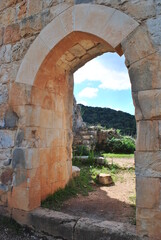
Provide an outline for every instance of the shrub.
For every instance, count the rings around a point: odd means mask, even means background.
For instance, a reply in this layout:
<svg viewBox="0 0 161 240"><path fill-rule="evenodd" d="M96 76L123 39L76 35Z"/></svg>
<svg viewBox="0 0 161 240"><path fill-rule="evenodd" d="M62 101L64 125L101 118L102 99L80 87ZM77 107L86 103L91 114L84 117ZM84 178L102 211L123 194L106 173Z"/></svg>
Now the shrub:
<svg viewBox="0 0 161 240"><path fill-rule="evenodd" d="M125 136L124 136L120 138L114 138L114 137L111 139L107 139L106 148L106 152L115 153L134 153L135 149L135 142L133 138Z"/></svg>
<svg viewBox="0 0 161 240"><path fill-rule="evenodd" d="M88 156L90 152L88 148L84 145L80 145L76 146L76 149L74 151L74 155L77 156L84 156L82 155L87 156Z"/></svg>

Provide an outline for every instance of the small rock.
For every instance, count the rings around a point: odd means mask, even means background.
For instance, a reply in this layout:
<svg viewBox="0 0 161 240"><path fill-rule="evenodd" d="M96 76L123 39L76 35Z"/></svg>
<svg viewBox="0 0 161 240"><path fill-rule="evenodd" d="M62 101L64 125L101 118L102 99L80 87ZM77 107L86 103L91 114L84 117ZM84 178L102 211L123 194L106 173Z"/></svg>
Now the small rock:
<svg viewBox="0 0 161 240"><path fill-rule="evenodd" d="M76 167L77 166L72 166L72 177L79 177L80 175L80 168Z"/></svg>
<svg viewBox="0 0 161 240"><path fill-rule="evenodd" d="M100 184L108 186L109 185L113 184L113 182L112 178L110 174L101 173L97 175L98 180Z"/></svg>

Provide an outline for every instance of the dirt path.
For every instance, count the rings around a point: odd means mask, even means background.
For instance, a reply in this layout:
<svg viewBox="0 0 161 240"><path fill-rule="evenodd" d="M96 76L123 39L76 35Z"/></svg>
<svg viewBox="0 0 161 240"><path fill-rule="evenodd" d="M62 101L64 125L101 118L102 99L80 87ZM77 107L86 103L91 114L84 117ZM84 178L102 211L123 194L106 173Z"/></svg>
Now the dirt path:
<svg viewBox="0 0 161 240"><path fill-rule="evenodd" d="M96 219L117 221L124 222L129 222L133 223L135 218L135 209L131 205L131 201L129 197L135 195L135 176L134 172L123 171L117 176L117 180L115 185L109 187L103 186L94 186L95 191L89 193L89 196L84 197L79 195L78 197L69 200L65 202L61 210L66 213L72 214L83 217L87 217ZM126 159L113 159L113 162L117 163L121 165L125 164L129 166L134 166L134 160L127 159L124 161Z"/></svg>

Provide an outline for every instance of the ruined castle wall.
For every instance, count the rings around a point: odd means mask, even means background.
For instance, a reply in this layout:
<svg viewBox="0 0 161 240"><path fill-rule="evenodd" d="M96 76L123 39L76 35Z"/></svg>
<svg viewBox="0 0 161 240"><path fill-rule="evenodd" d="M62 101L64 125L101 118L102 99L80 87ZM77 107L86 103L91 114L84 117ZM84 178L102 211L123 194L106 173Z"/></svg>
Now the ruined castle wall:
<svg viewBox="0 0 161 240"><path fill-rule="evenodd" d="M19 208L27 211L39 206L42 199L57 188L66 184L71 175L71 146L72 138L71 134L72 102L72 95L73 80L70 74L89 60L104 52L116 52L120 55L124 53L132 87L132 92L135 108L135 113L137 124L136 168L137 186L137 227L140 234L146 234L160 240L161 232L161 212L160 208L161 198L161 171L160 164L161 158L160 145L161 133L160 129L161 121L161 0L144 0L140 1L128 0L92 0L59 1L49 0L0 0L0 160L1 204L15 208ZM57 165L47 158L48 151L63 154L59 163L60 155L56 159ZM68 21L73 13L75 17L70 21L75 21L76 31L71 30L71 35L64 34L61 27L63 22L64 31L70 32L71 27ZM46 28L55 19L55 36L51 28L47 33L47 37L41 30ZM48 169L53 164L54 168L60 166L57 177L50 176ZM106 6L109 14L109 23L103 27L103 22L108 13L102 8L96 11L96 6ZM52 50L52 42L56 42L58 35L64 36L61 40L65 42ZM129 21L124 21L127 16L135 21L133 29L127 34ZM54 135L59 128L57 141L65 139L55 146L52 131ZM22 76L22 82L15 82L19 71L19 80ZM65 180L59 179L63 171ZM73 6L78 6L80 11L74 10ZM51 99L56 99L54 107ZM32 49L28 55L27 53L31 45ZM40 157L44 163L40 164ZM48 136L52 135L51 142ZM77 33L79 28L82 33ZM50 185L50 190L45 189ZM126 14L120 16L120 12ZM86 19L86 25L82 24ZM59 91L54 92L58 87ZM41 37L38 36L41 31ZM131 27L133 22L131 19Z"/></svg>

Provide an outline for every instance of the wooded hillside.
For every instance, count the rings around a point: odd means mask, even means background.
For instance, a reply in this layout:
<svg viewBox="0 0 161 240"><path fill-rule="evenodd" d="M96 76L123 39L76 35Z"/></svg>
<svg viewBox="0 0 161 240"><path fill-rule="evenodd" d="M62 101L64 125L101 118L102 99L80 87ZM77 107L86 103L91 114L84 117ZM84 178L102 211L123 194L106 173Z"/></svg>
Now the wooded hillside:
<svg viewBox="0 0 161 240"><path fill-rule="evenodd" d="M121 111L117 111L109 108L93 107L85 106L81 104L79 104L80 108L81 108L81 112L84 123L85 122L90 125L100 125L107 128L108 129L110 128L119 129L123 135L127 135L134 136L136 133L136 123L135 118L134 116L127 113Z"/></svg>

